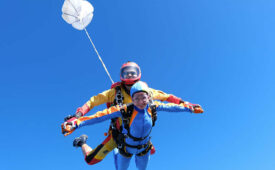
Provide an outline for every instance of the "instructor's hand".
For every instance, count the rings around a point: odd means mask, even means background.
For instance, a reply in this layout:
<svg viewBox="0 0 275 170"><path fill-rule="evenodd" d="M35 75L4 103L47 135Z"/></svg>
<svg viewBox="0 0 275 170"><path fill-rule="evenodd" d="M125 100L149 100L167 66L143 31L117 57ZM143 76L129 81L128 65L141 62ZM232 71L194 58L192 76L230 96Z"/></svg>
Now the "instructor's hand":
<svg viewBox="0 0 275 170"><path fill-rule="evenodd" d="M193 113L203 113L204 111L200 105L194 105L193 108Z"/></svg>

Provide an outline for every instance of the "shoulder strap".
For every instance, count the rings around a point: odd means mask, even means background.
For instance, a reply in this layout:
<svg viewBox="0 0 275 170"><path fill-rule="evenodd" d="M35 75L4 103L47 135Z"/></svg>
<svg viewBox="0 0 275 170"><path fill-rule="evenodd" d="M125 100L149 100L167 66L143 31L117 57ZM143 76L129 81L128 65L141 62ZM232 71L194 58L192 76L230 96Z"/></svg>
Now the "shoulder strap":
<svg viewBox="0 0 275 170"><path fill-rule="evenodd" d="M152 126L155 126L155 123L157 119L157 115L156 106L155 104L152 104L148 107L150 107L152 116Z"/></svg>
<svg viewBox="0 0 275 170"><path fill-rule="evenodd" d="M107 107L109 108L111 106L117 105L122 106L123 104L124 97L123 96L121 90L121 83L119 82L115 83L110 87L115 89L115 98L113 102L114 103L107 103ZM118 130L122 128L118 128L117 125L118 120L117 118L113 118L112 120L111 118L111 127L112 125L113 129L117 129Z"/></svg>
<svg viewBox="0 0 275 170"><path fill-rule="evenodd" d="M119 105L122 106L123 104L124 97L123 96L121 91L121 87L120 86L116 86L115 88L116 92L114 102L115 105Z"/></svg>
<svg viewBox="0 0 275 170"><path fill-rule="evenodd" d="M122 115L123 125L124 123L124 127L129 133L129 130L130 126L129 126L132 113L133 113L134 107L133 103L129 103L131 104L127 104L126 110L123 108L120 110Z"/></svg>
<svg viewBox="0 0 275 170"><path fill-rule="evenodd" d="M113 102L108 102L107 104L107 108L108 108L115 105L121 105L119 106L123 105L123 103L124 97L122 96L121 89L121 82L117 82L112 84L110 89L114 89L115 91L115 98Z"/></svg>

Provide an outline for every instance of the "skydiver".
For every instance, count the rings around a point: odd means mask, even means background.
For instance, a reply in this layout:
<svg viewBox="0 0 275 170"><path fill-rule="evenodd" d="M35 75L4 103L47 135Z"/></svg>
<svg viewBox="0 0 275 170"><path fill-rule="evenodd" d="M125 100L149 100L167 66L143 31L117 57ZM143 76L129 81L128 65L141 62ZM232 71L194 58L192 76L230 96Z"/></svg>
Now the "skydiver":
<svg viewBox="0 0 275 170"><path fill-rule="evenodd" d="M67 121L71 121L75 119L83 116L89 112L93 107L106 103L107 103L108 107L111 105L121 105L133 102L130 95L130 90L133 84L139 81L141 77L141 72L140 68L136 63L132 62L128 62L123 64L120 70L120 78L121 82L115 83L112 88L101 93L95 96L92 96L89 101L88 101L81 107L77 109L76 113L73 117L69 117ZM90 164L95 164L99 162L111 151L116 147L116 143L113 141L111 136L113 131L120 127L121 119L113 119L109 130L106 139L99 145L94 149L89 148L92 151L89 158L91 159ZM163 92L158 90L150 89L152 100L156 100L165 101L177 104L183 103L188 104L193 107L201 107L198 105L194 105L184 101L181 99L171 94L167 94ZM152 155L155 151L154 147L151 150Z"/></svg>
<svg viewBox="0 0 275 170"><path fill-rule="evenodd" d="M117 144L118 151L114 155L115 164L116 170L127 170L129 166L132 155L135 155L135 160L137 169L142 170L146 170L149 159L152 144L150 140L150 134L156 120L156 111L182 112L203 113L202 107L195 107L183 103L177 104L166 104L156 101L150 102L151 96L150 90L145 82L139 81L133 85L130 92L133 103L121 106L117 105L96 113L95 115L81 117L70 122L66 122L62 124L63 130L65 134L71 134L75 130L81 127L94 124L111 119L121 117L123 124L119 132L113 133L112 132L110 141ZM73 146L77 147L81 147L87 163L90 164L94 158L92 149L85 143L89 136L83 135L74 140Z"/></svg>

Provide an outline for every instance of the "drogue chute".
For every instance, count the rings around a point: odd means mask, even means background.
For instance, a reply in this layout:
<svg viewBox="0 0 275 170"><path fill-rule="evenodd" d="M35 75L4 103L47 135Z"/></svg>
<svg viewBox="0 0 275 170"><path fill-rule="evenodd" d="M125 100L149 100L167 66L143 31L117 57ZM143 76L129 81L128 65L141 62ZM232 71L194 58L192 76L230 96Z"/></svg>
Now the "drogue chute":
<svg viewBox="0 0 275 170"><path fill-rule="evenodd" d="M62 8L62 17L67 23L72 25L75 28L79 30L82 30L86 28L90 23L93 17L94 8L88 1L84 0L65 0L65 1Z"/></svg>
<svg viewBox="0 0 275 170"><path fill-rule="evenodd" d="M67 23L72 25L75 29L80 30L84 30L92 45L96 53L104 68L112 83L113 84L114 82L111 77L106 67L97 50L86 28L90 23L93 17L94 8L88 1L84 0L65 0L63 5L62 8L62 17Z"/></svg>

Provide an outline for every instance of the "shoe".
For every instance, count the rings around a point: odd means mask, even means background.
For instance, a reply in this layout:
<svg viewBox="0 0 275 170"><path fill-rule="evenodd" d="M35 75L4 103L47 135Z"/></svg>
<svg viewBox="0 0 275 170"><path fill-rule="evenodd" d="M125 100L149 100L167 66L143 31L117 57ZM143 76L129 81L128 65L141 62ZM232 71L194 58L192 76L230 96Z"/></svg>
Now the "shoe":
<svg viewBox="0 0 275 170"><path fill-rule="evenodd" d="M88 138L88 136L86 135L81 135L81 136L74 139L73 144L74 147L80 147L84 144L85 144Z"/></svg>

